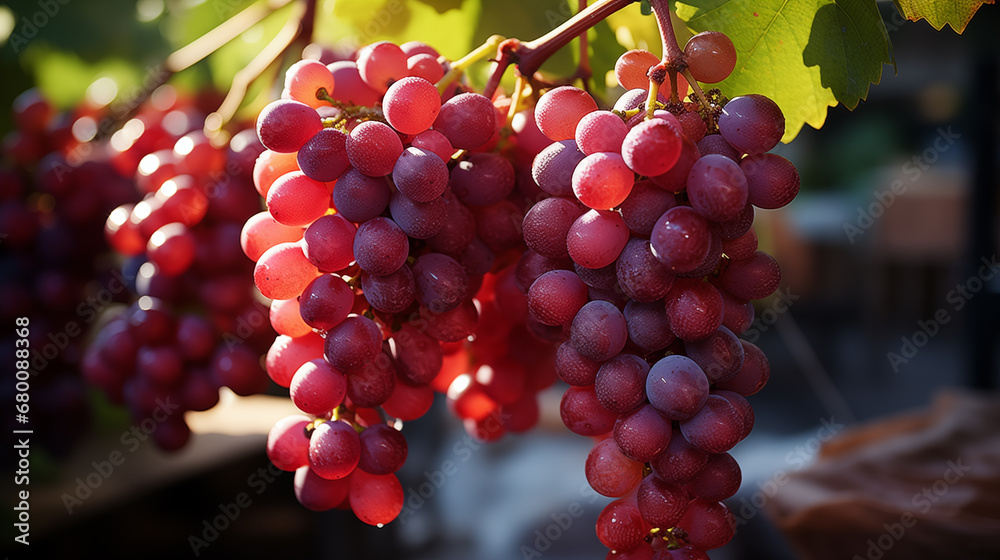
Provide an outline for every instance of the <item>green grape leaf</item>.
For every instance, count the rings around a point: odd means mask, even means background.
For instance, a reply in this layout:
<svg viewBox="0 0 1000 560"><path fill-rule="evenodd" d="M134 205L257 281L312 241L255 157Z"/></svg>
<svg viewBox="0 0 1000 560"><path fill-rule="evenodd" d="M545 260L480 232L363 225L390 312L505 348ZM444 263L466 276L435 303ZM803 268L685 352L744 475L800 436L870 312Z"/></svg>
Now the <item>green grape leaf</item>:
<svg viewBox="0 0 1000 560"><path fill-rule="evenodd" d="M937 30L941 30L946 24L951 26L956 33L961 34L978 9L985 4L993 4L995 0L894 0L894 3L901 14L909 20L914 21L925 19Z"/></svg>
<svg viewBox="0 0 1000 560"><path fill-rule="evenodd" d="M677 14L694 31L716 30L725 33L734 43L739 58L733 74L717 86L729 97L752 93L762 94L774 100L783 111L786 121L784 143L793 139L805 123L818 129L824 124L828 108L841 103L852 109L867 96L869 85L880 81L883 63L894 64L889 38L875 3L868 0L802 0L795 2L784 0L677 0Z"/></svg>

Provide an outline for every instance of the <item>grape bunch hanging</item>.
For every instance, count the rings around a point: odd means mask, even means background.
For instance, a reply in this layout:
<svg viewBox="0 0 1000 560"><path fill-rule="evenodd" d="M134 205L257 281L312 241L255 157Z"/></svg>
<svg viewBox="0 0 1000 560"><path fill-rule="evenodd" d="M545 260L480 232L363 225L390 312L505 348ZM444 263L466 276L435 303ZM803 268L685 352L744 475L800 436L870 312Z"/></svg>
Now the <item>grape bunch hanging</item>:
<svg viewBox="0 0 1000 560"><path fill-rule="evenodd" d="M571 431L597 440L583 468L594 490L614 499L601 513L595 529L610 558L702 558L734 536L733 516L722 502L740 488L740 469L728 451L751 432L755 417L746 397L762 389L769 376L768 360L756 346L738 338L754 320L752 301L775 291L781 276L775 259L757 249L753 209L784 207L799 191L798 173L786 158L770 153L784 134L784 119L776 103L753 93L726 100L716 89L705 93L698 84L722 81L733 69L737 56L730 40L718 32L698 34L662 61L647 51L631 50L620 57L614 73L627 91L607 110L587 92L573 86L520 88L511 96L475 93L455 77L465 61L448 61L425 43L374 42L348 60L300 60L287 71L282 96L258 115L257 134L266 148L254 167L254 183L268 208L247 221L240 239L245 253L255 262L254 283L271 302L270 321L278 335L266 356L266 370L302 413L279 421L268 436L267 452L274 465L295 473L295 496L309 509L350 508L363 522L381 526L399 516L405 495L395 473L407 459L402 424L426 414L438 390L470 433L487 441L528 429L538 421L537 393L560 379L568 385L559 407L562 420Z"/></svg>

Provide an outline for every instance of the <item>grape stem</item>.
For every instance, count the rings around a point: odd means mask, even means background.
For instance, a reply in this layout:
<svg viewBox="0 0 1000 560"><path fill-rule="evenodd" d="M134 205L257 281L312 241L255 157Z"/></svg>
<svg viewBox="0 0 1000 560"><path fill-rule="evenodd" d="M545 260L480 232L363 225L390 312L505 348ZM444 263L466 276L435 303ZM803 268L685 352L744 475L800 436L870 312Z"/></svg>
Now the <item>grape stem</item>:
<svg viewBox="0 0 1000 560"><path fill-rule="evenodd" d="M668 0L649 0L656 19L661 36L663 57L660 63L650 68L648 73L651 83L651 91L653 82L661 84L669 75L671 93L670 97L671 103L679 103L677 74L683 75L694 91L696 97L710 119L712 106L688 68L687 60L677 41L672 22ZM647 100L647 118L651 118L653 110ZM651 101L655 101L655 96L650 96ZM712 122L708 122L709 128L713 127Z"/></svg>
<svg viewBox="0 0 1000 560"><path fill-rule="evenodd" d="M497 34L490 37L479 47L460 59L452 63L448 72L437 82L436 86L440 94L444 94L445 91L452 82L462 75L468 67L496 51L497 49L505 39Z"/></svg>
<svg viewBox="0 0 1000 560"><path fill-rule="evenodd" d="M593 4L580 11L561 25L543 36L529 42L522 42L517 39L509 39L500 43L488 81L483 94L491 98L500 82L501 78L509 65L515 64L519 74L530 79L546 60L556 52L575 38L585 34L587 30L605 19L611 14L638 0L599 0Z"/></svg>

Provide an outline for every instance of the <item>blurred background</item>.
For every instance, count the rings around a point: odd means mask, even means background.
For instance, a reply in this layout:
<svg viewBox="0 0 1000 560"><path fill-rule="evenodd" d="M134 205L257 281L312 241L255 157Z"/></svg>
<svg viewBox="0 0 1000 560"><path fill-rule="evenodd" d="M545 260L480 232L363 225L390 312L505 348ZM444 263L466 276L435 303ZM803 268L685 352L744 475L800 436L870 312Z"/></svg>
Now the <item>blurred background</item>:
<svg viewBox="0 0 1000 560"><path fill-rule="evenodd" d="M799 476L809 472L823 443L871 422L928 410L943 399L990 399L998 378L997 204L1000 120L997 109L1000 11L984 5L962 35L902 19L892 2L878 2L897 59L856 109L832 108L821 131L805 127L794 141L775 150L797 165L803 189L789 206L755 216L761 247L781 262L783 278L780 292L756 304L756 322L743 337L760 346L772 363L768 386L750 399L758 419L752 435L732 451L743 470L743 487L729 502L739 524L735 539L712 558L798 558L810 549L797 514L817 504L808 489L854 488L835 499L851 501L869 482L847 476L812 488ZM406 426L410 455L399 475L407 497L402 518L381 530L361 524L351 512L312 513L295 502L291 474L270 471L263 443L272 423L293 410L288 399L223 397L212 411L188 415L192 439L176 454L142 443L131 453L128 413L80 379L78 345L94 337L97 316L49 361L60 363L32 381L32 403L55 420L36 427L38 443L31 449L31 554L52 557L285 557L452 559L604 558L593 528L598 512L609 500L590 491L582 467L592 443L563 429L558 416L559 383L542 395L543 415L538 429L488 445L472 440L439 401L427 416ZM168 77L159 65L167 56L253 3L245 0L110 0L95 2L0 2L0 105L14 107L17 95L34 86L61 111L97 104L119 109ZM562 1L381 0L373 2L320 2L315 37L337 49L381 39L427 41L449 58L460 57L494 33L528 39L543 35L570 14ZM191 68L169 77L169 82L202 118L220 105L234 76L280 31L290 4ZM654 22L633 6L593 31L595 86L612 103L620 90L603 76L625 48L647 47L658 53ZM44 303L36 305L11 271L28 256L14 256L15 214L5 211L0 218L5 316L28 315L44 335L46 307L62 293L33 277ZM102 232L82 232L82 217L43 248L44 263L72 258L63 252L75 237L101 244ZM959 521L973 502L986 519L1000 519L996 483L986 483L993 500L952 502L942 517ZM234 118L248 122L276 92L259 79ZM858 537L852 550L863 558L900 555L905 549ZM0 114L5 159L23 147L9 139L17 118L9 111ZM912 454L890 453L887 460L915 467L893 471L918 481L925 474ZM572 72L576 55L568 49L542 68L555 74ZM85 479L105 467L116 450L130 452L93 486ZM105 250L88 266L107 275L115 264ZM116 294L96 310L132 303L126 294ZM999 466L994 452L988 469L974 480L989 481ZM876 537L886 530L877 516L866 520ZM5 402L13 402L13 388L5 365ZM99 229L111 208L93 208ZM963 432L970 450L983 444L973 433ZM940 526L932 509L924 518L927 528ZM69 295L71 311L87 300ZM65 125L80 141L89 134ZM44 207L49 199L39 194L32 202ZM222 526L213 520L235 511ZM284 394L273 384L267 394Z"/></svg>

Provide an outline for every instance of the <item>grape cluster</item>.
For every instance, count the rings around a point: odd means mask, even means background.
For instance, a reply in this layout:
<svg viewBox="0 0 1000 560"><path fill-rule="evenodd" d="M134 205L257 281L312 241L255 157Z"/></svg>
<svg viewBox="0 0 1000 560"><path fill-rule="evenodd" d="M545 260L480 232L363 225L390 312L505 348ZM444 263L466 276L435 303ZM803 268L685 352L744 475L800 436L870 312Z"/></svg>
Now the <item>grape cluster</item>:
<svg viewBox="0 0 1000 560"><path fill-rule="evenodd" d="M789 203L798 190L798 176L790 162L770 152L785 130L781 112L771 100L752 95L727 100L710 91L710 105L661 96L649 112L648 70L660 61L648 51L627 51L616 66L617 79L629 89L610 110L601 110L589 93L569 85L551 89L512 119L512 135L500 134L512 101L501 95L491 99L441 80L451 64L426 44L380 42L362 48L351 61L300 60L287 71L282 98L266 106L257 119L257 133L265 148L254 169L254 182L268 209L247 220L241 239L244 251L255 262L254 283L271 302L270 321L278 334L266 357L267 372L303 413L280 420L268 437L268 455L276 466L296 473L296 496L308 509L350 508L365 522L379 526L397 517L404 495L395 474L408 451L400 427L430 409L434 391L447 393L447 404L471 433L486 441L530 428L538 419L536 393L560 379L570 385L561 402L561 417L570 431L600 439L586 463L587 478L599 493L616 498L599 517L597 532L612 558L698 558L732 538L731 514L721 502L739 489L741 471L727 451L750 433L754 415L745 397L759 390L769 377L767 360L756 346L737 338L754 320L752 301L770 295L781 277L775 260L759 250L752 226L755 208L776 208ZM685 52L693 78L708 83L724 79L736 62L731 42L719 33L693 37ZM679 77L673 85L685 94L689 85Z"/></svg>
<svg viewBox="0 0 1000 560"><path fill-rule="evenodd" d="M87 328L105 307L124 300L124 287L110 272L109 249L100 232L109 209L135 198L129 179L118 173L106 154L86 144L98 123L107 113L107 108L87 99L71 110L60 112L37 90L31 89L18 96L12 106L15 129L4 137L0 177L0 319L6 325L14 325L17 318L24 317L28 322L27 348L19 343L15 350L30 374L29 425L14 424L13 429L33 428L42 446L50 453L63 456L89 428L90 409L84 380L78 374ZM12 357L15 353L13 330L8 328L0 338ZM14 382L4 384L5 391L14 391Z"/></svg>
<svg viewBox="0 0 1000 560"><path fill-rule="evenodd" d="M120 277L129 279L128 304L108 312L83 358L82 371L87 380L104 391L112 402L126 405L136 423L151 417L159 422L150 436L162 450L176 450L185 445L191 435L182 412L206 410L218 404L220 387L228 387L241 396L266 391L269 382L259 359L274 335L267 322L267 307L256 299L254 287L247 277L252 269L238 246L243 222L259 210L259 201L251 185L254 162L263 149L252 129L235 134L226 146L217 146L199 129L205 115L190 101L166 86L155 92L150 103L111 137L107 150L121 173L127 175L137 202L121 204L104 217L103 234L122 262Z"/></svg>
<svg viewBox="0 0 1000 560"><path fill-rule="evenodd" d="M746 397L761 389L769 376L768 362L758 347L737 337L753 323L752 300L767 297L777 288L781 276L775 259L760 250L752 226L755 208L777 208L789 203L798 191L800 178L791 162L771 152L784 133L784 119L777 105L761 95L746 95L706 107L694 102L680 103L661 98L656 107L647 108L650 69L660 61L645 51L628 51L618 60L616 77L629 90L618 99L613 110L601 110L586 92L571 86L554 88L540 97L534 113L538 129L554 142L533 160L532 173L539 186L551 196L531 207L524 220L524 241L543 263L527 294L530 314L541 323L568 331L555 361L559 377L569 385L559 407L564 424L573 432L599 439L586 460L586 478L598 493L615 499L600 513L596 529L611 558L708 558L704 551L724 545L735 534L731 513L721 501L734 495L741 483L740 469L728 451L751 432L755 417ZM697 80L712 83L726 78L736 61L732 43L720 32L694 36L684 50L691 73ZM688 85L678 79L681 94Z"/></svg>
<svg viewBox="0 0 1000 560"><path fill-rule="evenodd" d="M525 325L526 298L516 285L515 268L524 248L519 226L526 206L513 194L517 180L513 164L492 149L498 144L509 98L492 99L448 84L437 86L450 64L427 44L378 42L359 49L354 60L300 60L286 71L283 96L262 109L256 131L265 148L254 168L254 183L267 208L246 222L241 239L245 254L256 263L253 280L270 303L270 321L278 335L266 356L266 369L274 383L288 388L292 401L303 413L277 422L268 439L268 454L276 466L296 473L295 491L300 503L313 510L348 507L364 522L378 526L393 520L401 510L404 493L395 473L408 454L401 423L421 417L431 407L435 391L447 394L448 405L472 435L487 442L532 427L538 419L537 392L555 382L553 345L536 337Z"/></svg>

